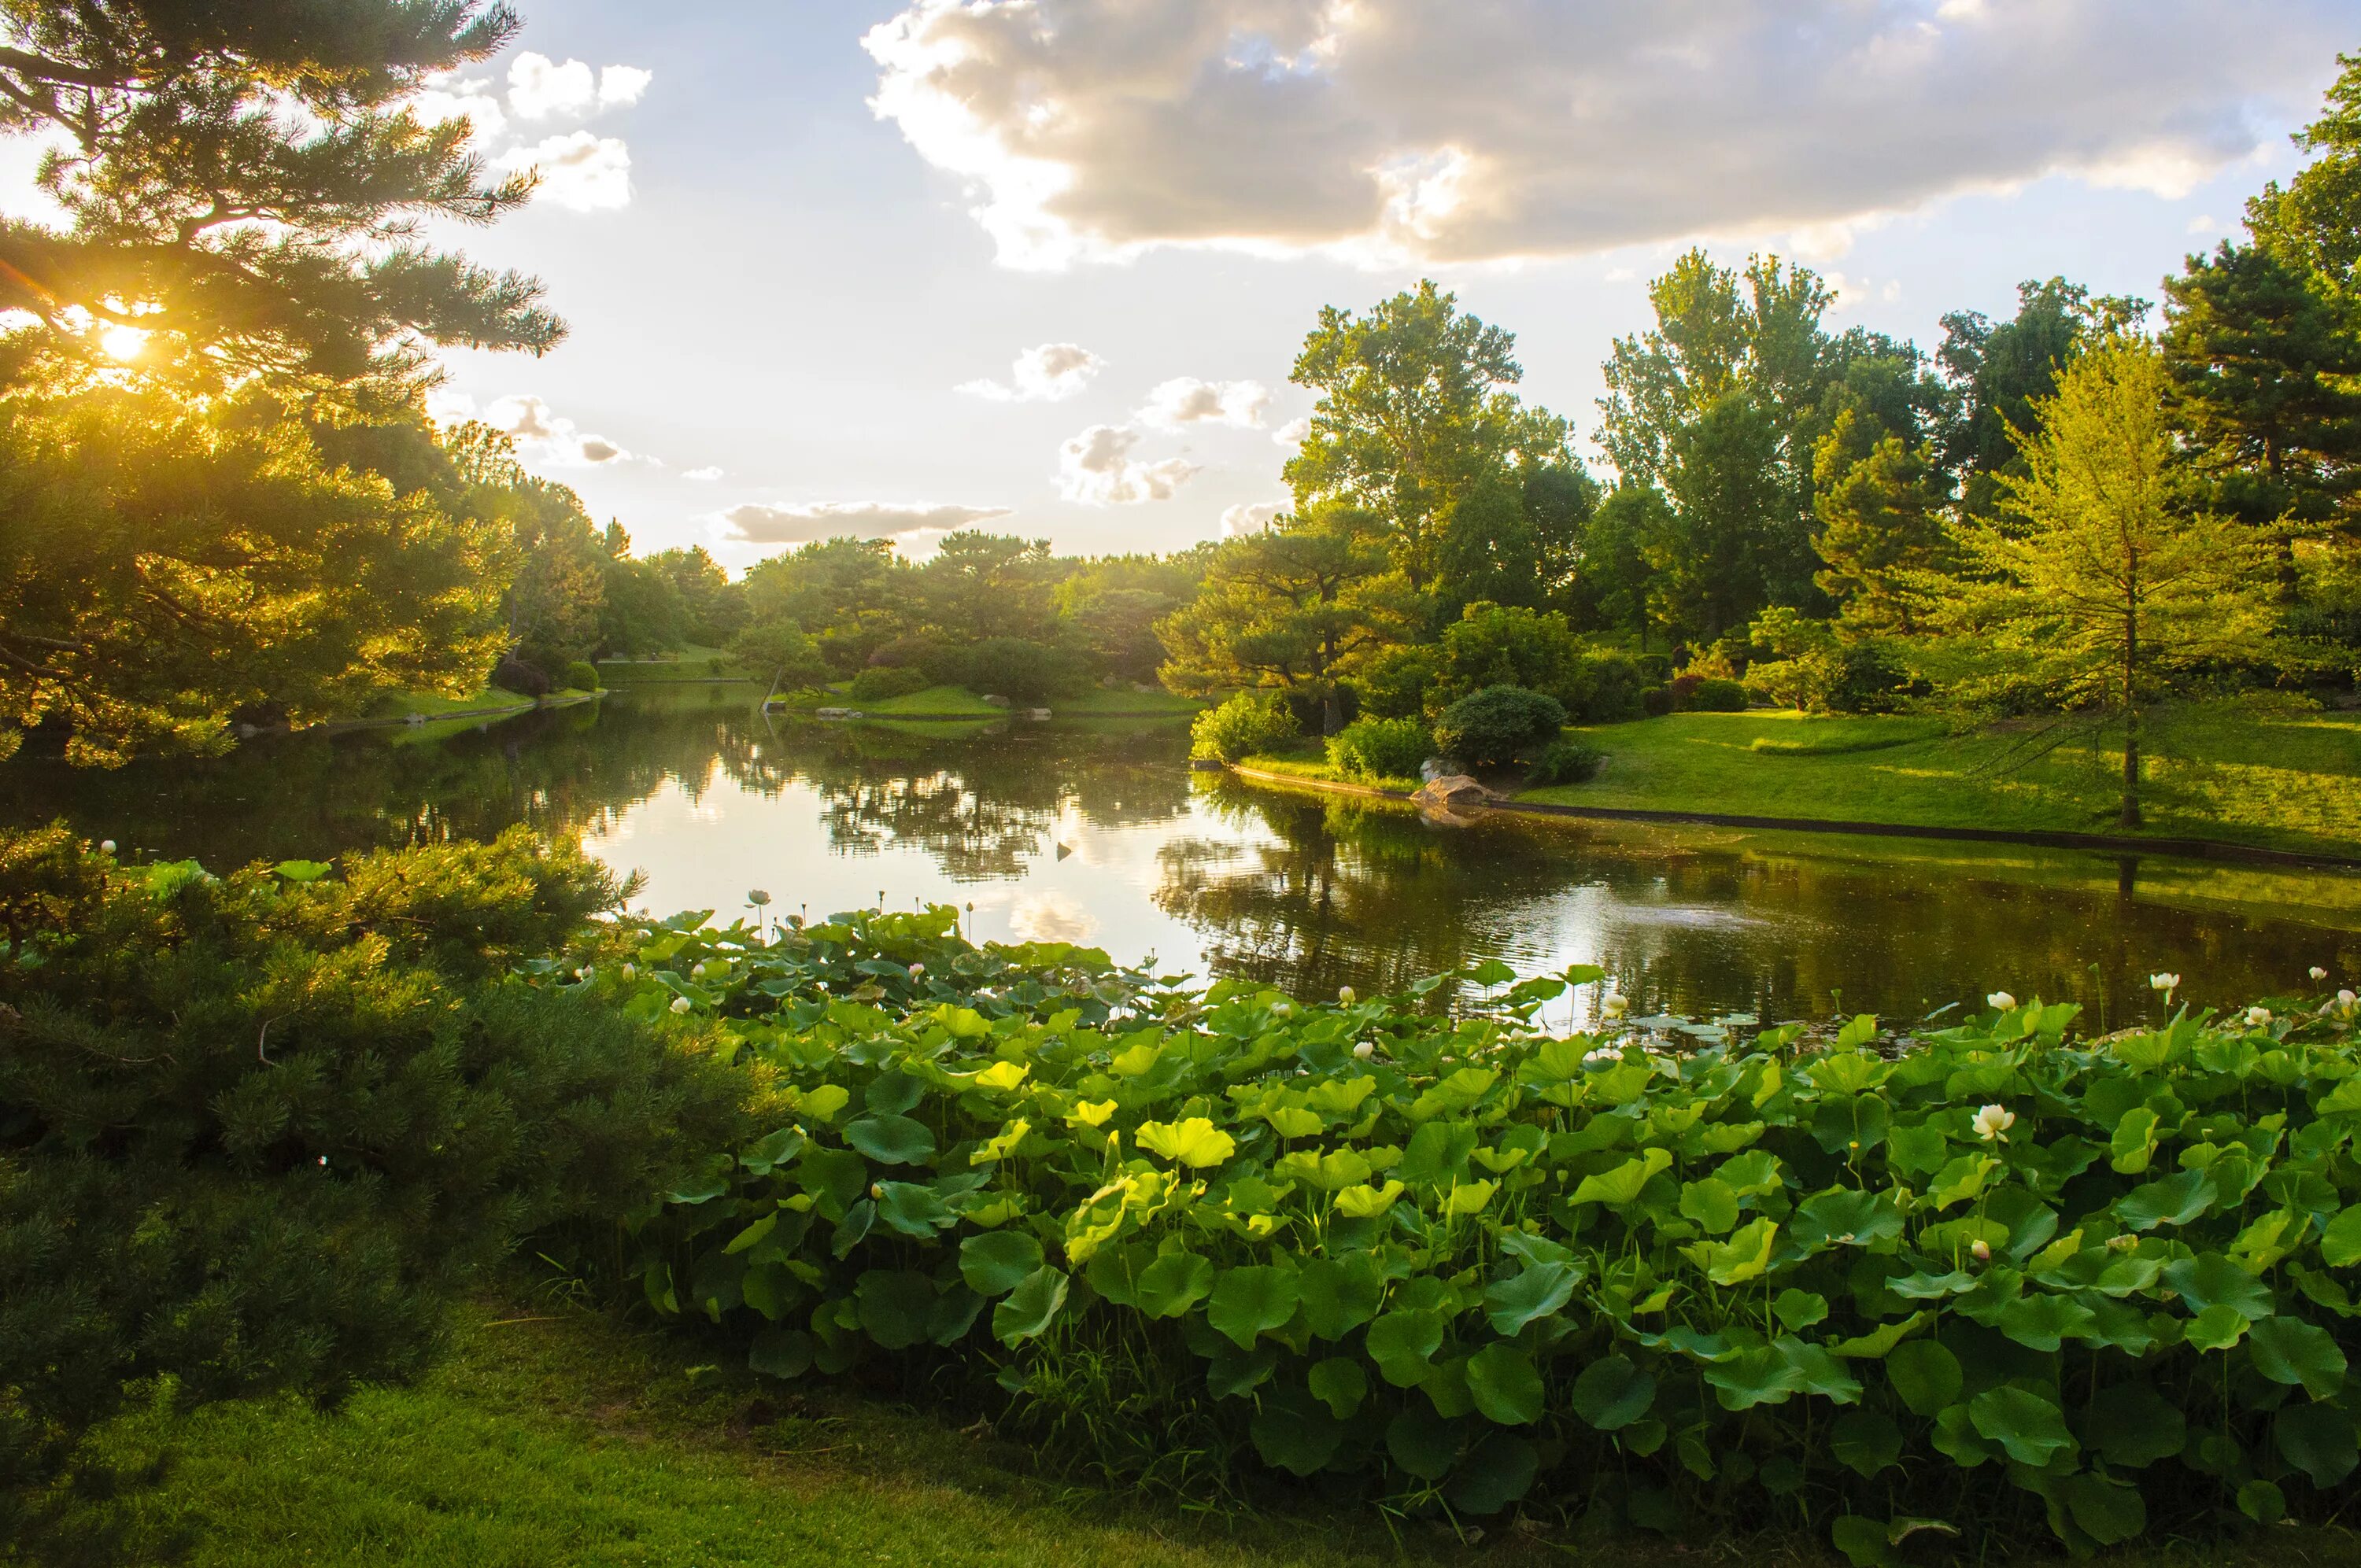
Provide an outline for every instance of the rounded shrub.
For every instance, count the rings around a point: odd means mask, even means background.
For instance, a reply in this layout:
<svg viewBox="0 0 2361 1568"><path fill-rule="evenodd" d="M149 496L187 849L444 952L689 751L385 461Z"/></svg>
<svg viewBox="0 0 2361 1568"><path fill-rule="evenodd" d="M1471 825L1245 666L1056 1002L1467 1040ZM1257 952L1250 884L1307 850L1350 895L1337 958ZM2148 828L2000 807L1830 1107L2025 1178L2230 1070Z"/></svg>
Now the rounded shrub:
<svg viewBox="0 0 2361 1568"><path fill-rule="evenodd" d="M1587 783L1596 776L1608 753L1587 741L1574 738L1565 738L1547 745L1534 757L1529 768L1528 782L1532 785L1544 786Z"/></svg>
<svg viewBox="0 0 2361 1568"><path fill-rule="evenodd" d="M1347 778L1364 781L1416 778L1433 747L1427 728L1413 719L1362 717L1326 740L1329 765Z"/></svg>
<svg viewBox="0 0 2361 1568"><path fill-rule="evenodd" d="M1712 712L1742 712L1748 706L1748 696L1744 683L1734 679L1714 677L1697 680L1682 705L1686 711Z"/></svg>
<svg viewBox="0 0 2361 1568"><path fill-rule="evenodd" d="M1585 653L1579 664L1581 696L1574 706L1575 718L1585 724L1617 723L1644 717L1642 694L1649 683L1640 663L1631 655L1615 649L1593 649Z"/></svg>
<svg viewBox="0 0 2361 1568"><path fill-rule="evenodd" d="M1659 718L1667 716L1675 710L1675 695L1669 684L1647 687L1641 694L1642 707L1645 717Z"/></svg>
<svg viewBox="0 0 2361 1568"><path fill-rule="evenodd" d="M1434 728L1437 750L1468 766L1502 766L1554 738L1567 720L1565 707L1554 697L1521 687L1496 685L1452 703Z"/></svg>
<svg viewBox="0 0 2361 1568"><path fill-rule="evenodd" d="M1021 639L998 638L983 640L966 649L966 685L980 693L1000 695L1022 704L1043 704L1057 696L1086 688L1092 681L1087 663L1080 656L1065 649Z"/></svg>
<svg viewBox="0 0 2361 1568"><path fill-rule="evenodd" d="M1239 692L1219 705L1198 715L1191 724L1191 757L1233 762L1290 740L1300 733L1300 723L1279 692L1267 690Z"/></svg>
<svg viewBox="0 0 2361 1568"><path fill-rule="evenodd" d="M923 690L932 684L922 670L906 666L872 665L856 674L846 688L848 697L856 702L866 703L881 702Z"/></svg>
<svg viewBox="0 0 2361 1568"><path fill-rule="evenodd" d="M599 676L595 665L588 661L577 660L567 663L564 674L565 686L580 691L594 691L599 688Z"/></svg>

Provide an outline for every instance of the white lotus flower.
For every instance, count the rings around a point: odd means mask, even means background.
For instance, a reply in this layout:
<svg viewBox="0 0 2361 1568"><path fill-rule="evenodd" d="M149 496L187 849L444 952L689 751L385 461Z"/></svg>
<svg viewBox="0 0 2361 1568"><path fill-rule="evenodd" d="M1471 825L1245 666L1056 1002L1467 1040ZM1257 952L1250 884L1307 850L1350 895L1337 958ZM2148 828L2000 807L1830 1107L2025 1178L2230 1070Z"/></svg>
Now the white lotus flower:
<svg viewBox="0 0 2361 1568"><path fill-rule="evenodd" d="M2316 965L2311 967L2309 972L2310 978L2315 981L2324 981L2327 977L2328 972L2325 968Z"/></svg>
<svg viewBox="0 0 2361 1568"><path fill-rule="evenodd" d="M670 1011L675 1014L686 1014L691 1011L692 1004L689 999L685 996L675 996L670 1005Z"/></svg>
<svg viewBox="0 0 2361 1568"><path fill-rule="evenodd" d="M707 966L705 962L699 961L691 967L691 979L703 979L707 972Z"/></svg>
<svg viewBox="0 0 2361 1568"><path fill-rule="evenodd" d="M1592 1050L1585 1055L1582 1060L1586 1067L1620 1059L1620 1054L1614 1047L1603 1046Z"/></svg>
<svg viewBox="0 0 2361 1568"><path fill-rule="evenodd" d="M1980 1262L1989 1261L1991 1255L1991 1247L1985 1240L1978 1238L1971 1242L1971 1252L1974 1258Z"/></svg>
<svg viewBox="0 0 2361 1568"><path fill-rule="evenodd" d="M1371 1059L1374 1055L1374 1046L1372 1042L1363 1041L1355 1046L1353 1054L1357 1059L1366 1060Z"/></svg>
<svg viewBox="0 0 2361 1568"><path fill-rule="evenodd" d="M2267 1027L2272 1023L2274 1015L2269 1009L2259 1006L2248 1007L2244 1015L2244 1021L2249 1027L2256 1028Z"/></svg>
<svg viewBox="0 0 2361 1568"><path fill-rule="evenodd" d="M1356 992L1354 987L1347 985L1339 988L1338 1002L1340 1005L1352 1006L1356 1003Z"/></svg>
<svg viewBox="0 0 2361 1568"><path fill-rule="evenodd" d="M2338 991L2336 1002L2340 1007L2349 1011L2356 1006L2356 994L2353 990L2345 989Z"/></svg>
<svg viewBox="0 0 2361 1568"><path fill-rule="evenodd" d="M2014 1113L1997 1103L1991 1103L1979 1108L1971 1120L1971 1127L1978 1136L1984 1141L2006 1141L2005 1131L2014 1125L2016 1119Z"/></svg>
<svg viewBox="0 0 2361 1568"><path fill-rule="evenodd" d="M101 841L98 847L103 853L111 854L115 853L116 850L116 842L111 839L107 839Z"/></svg>
<svg viewBox="0 0 2361 1568"><path fill-rule="evenodd" d="M620 970L620 978L627 981L636 979L636 966L627 962L621 966Z"/></svg>
<svg viewBox="0 0 2361 1568"><path fill-rule="evenodd" d="M2150 989L2170 995L2181 984L2181 976L2177 973L2166 973L2161 972L2149 975Z"/></svg>
<svg viewBox="0 0 2361 1568"><path fill-rule="evenodd" d="M2010 993L2004 991L1997 991L1987 995L1986 1000L1988 1005L1997 1011L2004 1012L2014 1010L2017 1004L2016 999Z"/></svg>
<svg viewBox="0 0 2361 1568"><path fill-rule="evenodd" d="M1608 996L1600 1004L1601 1016L1609 1019L1621 1019L1627 1015L1629 1009L1628 1002L1622 996Z"/></svg>
<svg viewBox="0 0 2361 1568"><path fill-rule="evenodd" d="M914 962L909 968L909 975L914 978L923 975L926 968L922 962Z"/></svg>

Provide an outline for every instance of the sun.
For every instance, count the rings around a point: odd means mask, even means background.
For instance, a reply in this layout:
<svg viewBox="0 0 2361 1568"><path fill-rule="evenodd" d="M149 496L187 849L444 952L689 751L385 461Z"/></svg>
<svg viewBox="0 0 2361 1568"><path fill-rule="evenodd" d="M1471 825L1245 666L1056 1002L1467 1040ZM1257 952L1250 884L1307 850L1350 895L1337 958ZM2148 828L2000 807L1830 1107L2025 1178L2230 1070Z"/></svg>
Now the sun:
<svg viewBox="0 0 2361 1568"><path fill-rule="evenodd" d="M116 324L108 326L99 335L99 344L104 352L115 359L126 362L135 360L141 356L151 334L146 331L126 325Z"/></svg>

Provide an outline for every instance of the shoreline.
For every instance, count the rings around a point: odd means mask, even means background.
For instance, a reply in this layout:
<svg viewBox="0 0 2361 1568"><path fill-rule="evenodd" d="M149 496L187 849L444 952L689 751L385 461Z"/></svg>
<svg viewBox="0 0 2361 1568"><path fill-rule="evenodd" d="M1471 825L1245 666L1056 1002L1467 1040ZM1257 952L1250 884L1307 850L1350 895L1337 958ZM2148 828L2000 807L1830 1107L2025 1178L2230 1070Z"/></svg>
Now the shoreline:
<svg viewBox="0 0 2361 1568"><path fill-rule="evenodd" d="M2015 844L2040 848L2084 850L2345 872L2361 872L2361 858L2273 849L2208 839L2147 838L2061 830L1952 828L1834 819L1792 818L1678 810L1571 806L1506 798L1482 805L1474 810L1567 819L1645 822L1871 837L1912 838L1942 841ZM1224 773L1255 783L1412 803L1412 792L1275 773L1237 764L1224 764Z"/></svg>

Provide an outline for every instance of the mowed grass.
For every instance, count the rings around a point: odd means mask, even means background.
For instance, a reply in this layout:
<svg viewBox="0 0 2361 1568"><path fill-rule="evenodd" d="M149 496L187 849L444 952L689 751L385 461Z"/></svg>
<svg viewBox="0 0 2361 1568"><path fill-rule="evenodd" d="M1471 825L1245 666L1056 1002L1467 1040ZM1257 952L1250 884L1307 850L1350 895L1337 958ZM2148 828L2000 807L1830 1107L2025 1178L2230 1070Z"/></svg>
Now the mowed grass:
<svg viewBox="0 0 2361 1568"><path fill-rule="evenodd" d="M471 711L532 706L534 698L494 685L488 685L457 696L426 693L403 693L392 695L373 707L369 716L379 718L434 718Z"/></svg>
<svg viewBox="0 0 2361 1568"><path fill-rule="evenodd" d="M1643 1536L1598 1537L1540 1522L1555 1510L1475 1522L1464 1540L1440 1519L1397 1519L1279 1491L1228 1511L1191 1511L1062 1479L1036 1454L957 1416L866 1399L819 1380L790 1387L708 1361L685 1335L624 1328L601 1315L489 1301L465 1310L446 1363L415 1388L366 1390L332 1413L289 1400L211 1407L180 1418L133 1415L101 1434L104 1456L131 1471L165 1460L160 1483L77 1504L61 1539L87 1543L77 1563L172 1562L192 1568L285 1568L328 1564L396 1568L794 1568L850 1563L994 1568L1327 1568L1384 1563L1661 1568L1698 1562L1840 1568L1816 1535L1667 1541ZM2106 1556L2116 1568L2304 1568L2361 1561L2361 1540L2347 1530L2281 1530ZM157 1549L126 1555L121 1541Z"/></svg>
<svg viewBox="0 0 2361 1568"><path fill-rule="evenodd" d="M1378 1518L1323 1518L1314 1526L1248 1515L1214 1522L1058 1483L1033 1471L1023 1450L914 1410L867 1402L817 1383L807 1396L692 1360L694 1348L679 1336L625 1330L594 1314L482 1305L468 1310L447 1363L416 1388L366 1390L332 1414L290 1401L212 1407L173 1420L144 1415L118 1421L104 1437L109 1458L135 1467L170 1451L164 1481L82 1516L89 1526L124 1509L149 1539L188 1538L192 1568L293 1568L299 1564L398 1565L401 1568L556 1568L560 1565L781 1568L848 1563L1008 1565L1013 1568L1127 1564L1299 1568L1402 1559ZM1408 1561L1473 1561L1439 1525L1405 1529ZM1540 1563L1547 1550L1528 1540L1485 1560ZM1636 1549L1617 1565L1670 1563L1670 1550Z"/></svg>
<svg viewBox="0 0 2361 1568"><path fill-rule="evenodd" d="M1080 695L1052 698L1049 705L1058 717L1125 716L1190 716L1211 705L1202 699L1179 696L1158 689L1142 692L1126 688L1094 687Z"/></svg>
<svg viewBox="0 0 2361 1568"><path fill-rule="evenodd" d="M2121 756L2104 734L2043 750L2036 737L2019 731L1949 736L1912 718L1814 718L1785 712L1678 715L1583 731L1609 758L1591 783L1527 791L1520 798L1574 805L2007 830L2114 831ZM2148 738L2143 799L2147 836L2200 838L2291 850L2361 854L2361 716L2301 711L2280 713L2224 702L2180 708L2156 715Z"/></svg>
<svg viewBox="0 0 2361 1568"><path fill-rule="evenodd" d="M865 714L888 717L914 715L969 717L985 718L1005 715L1010 709L984 702L982 697L961 686L943 685L874 702L862 702L849 696L840 696L834 700ZM1012 703L1010 708L1024 706Z"/></svg>
<svg viewBox="0 0 2361 1568"><path fill-rule="evenodd" d="M609 660L597 663L603 685L609 685L697 682L715 680L752 680L749 671L734 663L722 649L692 644L651 660Z"/></svg>

